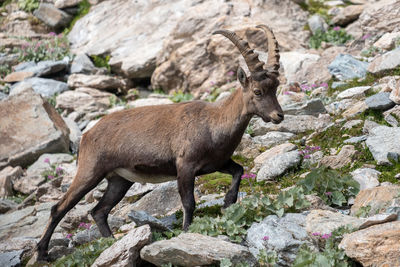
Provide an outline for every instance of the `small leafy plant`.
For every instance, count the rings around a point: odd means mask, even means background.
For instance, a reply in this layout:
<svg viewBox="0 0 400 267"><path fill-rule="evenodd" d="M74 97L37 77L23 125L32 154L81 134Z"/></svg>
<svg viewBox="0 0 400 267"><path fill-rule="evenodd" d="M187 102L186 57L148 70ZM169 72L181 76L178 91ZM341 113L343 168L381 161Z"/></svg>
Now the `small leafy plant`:
<svg viewBox="0 0 400 267"><path fill-rule="evenodd" d="M341 206L348 203L349 198L357 195L360 189L359 183L352 178L349 174L343 175L336 171L326 167L321 167L313 170L306 176L304 180L299 181L297 184L303 188L305 193L317 193L319 197L324 200L327 204Z"/></svg>
<svg viewBox="0 0 400 267"><path fill-rule="evenodd" d="M49 35L49 39L41 40L35 40L27 39L25 43L21 47L14 50L15 52L19 54L19 61L33 61L37 62L45 60L60 60L67 56L71 56L69 50L69 44L68 40L66 36L61 34L58 35L52 31Z"/></svg>
<svg viewBox="0 0 400 267"><path fill-rule="evenodd" d="M193 95L189 93L183 93L185 92L178 90L180 91L173 92L172 96L169 99L176 103L187 101L189 101L193 99Z"/></svg>
<svg viewBox="0 0 400 267"><path fill-rule="evenodd" d="M345 30L340 28L341 27L336 26L336 27L330 29L325 32L318 30L314 35L310 37L309 44L311 48L317 49L321 47L322 42L324 42L336 45L342 45L353 38L351 35L347 34Z"/></svg>
<svg viewBox="0 0 400 267"><path fill-rule="evenodd" d="M42 176L46 178L46 180L52 180L63 176L64 172L64 170L60 167L55 164L51 164L51 163L49 158L47 158L43 161L49 165L50 169L43 172L42 171Z"/></svg>
<svg viewBox="0 0 400 267"><path fill-rule="evenodd" d="M18 8L24 11L28 12L32 12L38 8L39 6L39 0L18 0Z"/></svg>

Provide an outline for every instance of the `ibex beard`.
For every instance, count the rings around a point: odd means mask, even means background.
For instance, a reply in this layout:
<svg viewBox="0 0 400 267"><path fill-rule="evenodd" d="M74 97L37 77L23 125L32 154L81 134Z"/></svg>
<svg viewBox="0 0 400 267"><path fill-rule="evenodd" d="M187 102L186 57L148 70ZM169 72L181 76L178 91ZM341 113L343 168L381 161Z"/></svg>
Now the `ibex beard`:
<svg viewBox="0 0 400 267"><path fill-rule="evenodd" d="M195 207L194 190L195 177L217 171L232 175L232 184L224 199L224 208L236 202L243 168L230 158L240 142L250 120L254 115L258 115L266 122L280 123L285 117L277 100L276 91L279 84L279 52L277 42L271 30L265 25L256 26L265 32L268 42L268 59L266 65L258 59L258 54L251 49L247 41L241 39L233 32L222 30L214 32L226 37L238 48L245 60L251 74L249 78L240 66L236 75L242 86L224 100L213 103L201 101L193 101L175 104L142 107L113 113L102 118L93 128L83 135L80 146L77 173L68 190L58 203L52 207L49 221L37 247L36 260L47 260L49 242L55 228L68 211L76 205L85 195L99 184L105 177L108 181L108 186L103 196L91 212L101 234L105 237L113 236L107 221L108 213L123 197L134 182L147 183L158 183L176 179L184 211L183 229L187 230L192 220Z"/></svg>

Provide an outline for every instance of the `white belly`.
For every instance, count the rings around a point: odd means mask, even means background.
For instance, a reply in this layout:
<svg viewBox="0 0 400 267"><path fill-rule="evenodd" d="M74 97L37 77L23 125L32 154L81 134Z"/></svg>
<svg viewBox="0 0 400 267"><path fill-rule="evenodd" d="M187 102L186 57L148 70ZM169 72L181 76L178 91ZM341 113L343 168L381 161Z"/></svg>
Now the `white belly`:
<svg viewBox="0 0 400 267"><path fill-rule="evenodd" d="M114 170L115 173L124 178L132 182L142 183L161 183L169 181L176 180L176 176L156 175L146 174L133 172L129 170L122 168L118 168Z"/></svg>

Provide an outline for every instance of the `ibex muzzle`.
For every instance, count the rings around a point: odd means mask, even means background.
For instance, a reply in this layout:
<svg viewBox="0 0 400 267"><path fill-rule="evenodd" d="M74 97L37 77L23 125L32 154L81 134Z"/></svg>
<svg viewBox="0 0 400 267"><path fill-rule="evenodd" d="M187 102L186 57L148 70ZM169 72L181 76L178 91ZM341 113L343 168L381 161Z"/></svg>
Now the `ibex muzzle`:
<svg viewBox="0 0 400 267"><path fill-rule="evenodd" d="M108 186L104 194L91 213L100 231L103 236L113 236L106 220L109 212L123 197L134 182L161 182L171 179L176 179L184 211L183 229L187 230L192 220L195 207L194 192L194 181L196 176L218 171L232 175L232 184L225 197L224 208L236 202L243 168L230 158L240 142L243 134L253 115L259 115L264 121L281 122L284 117L276 97L276 91L278 84L279 55L278 46L272 31L265 25L257 26L265 32L268 40L269 54L266 66L258 60L258 56L249 46L247 42L240 39L235 33L226 30L216 31L231 40L238 48L244 57L251 73L249 78L239 67L238 78L243 88L239 88L229 97L217 103L210 103L202 101L193 101L175 104L142 107L113 113L102 118L93 128L83 135L80 146L79 160L77 173L68 190L58 203L52 207L49 221L37 247L37 260L46 260L48 245L54 229L67 212L77 204L88 192L94 188L106 177L108 181Z"/></svg>

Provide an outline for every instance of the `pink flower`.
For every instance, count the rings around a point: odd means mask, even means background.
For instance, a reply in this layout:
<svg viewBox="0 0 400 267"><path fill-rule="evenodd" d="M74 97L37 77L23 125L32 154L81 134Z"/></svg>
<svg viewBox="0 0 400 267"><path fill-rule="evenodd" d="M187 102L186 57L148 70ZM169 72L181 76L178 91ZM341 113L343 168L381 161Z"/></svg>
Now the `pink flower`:
<svg viewBox="0 0 400 267"><path fill-rule="evenodd" d="M45 158L44 161L46 163L50 164L50 159L49 158Z"/></svg>
<svg viewBox="0 0 400 267"><path fill-rule="evenodd" d="M302 91L307 91L311 89L310 86L309 86L306 84L302 84L300 87Z"/></svg>
<svg viewBox="0 0 400 267"><path fill-rule="evenodd" d="M73 235L74 234L68 233L66 237L67 239L71 239Z"/></svg>
<svg viewBox="0 0 400 267"><path fill-rule="evenodd" d="M340 26L336 26L332 29L335 31L339 31L341 29Z"/></svg>
<svg viewBox="0 0 400 267"><path fill-rule="evenodd" d="M311 156L308 154L306 155L304 155L304 159L310 159Z"/></svg>
<svg viewBox="0 0 400 267"><path fill-rule="evenodd" d="M311 234L314 236L318 236L322 235L318 232L315 232Z"/></svg>
<svg viewBox="0 0 400 267"><path fill-rule="evenodd" d="M368 39L373 35L369 34L364 34L366 35L362 36L362 40L364 40Z"/></svg>
<svg viewBox="0 0 400 267"><path fill-rule="evenodd" d="M320 237L323 239L328 239L333 235L330 233L326 234L324 234Z"/></svg>
<svg viewBox="0 0 400 267"><path fill-rule="evenodd" d="M233 76L234 74L234 72L232 71L230 71L226 74L229 76Z"/></svg>
<svg viewBox="0 0 400 267"><path fill-rule="evenodd" d="M331 196L332 194L332 192L325 192L326 197L327 196Z"/></svg>
<svg viewBox="0 0 400 267"><path fill-rule="evenodd" d="M292 94L288 91L283 92L284 95L290 95Z"/></svg>
<svg viewBox="0 0 400 267"><path fill-rule="evenodd" d="M325 82L323 83L321 83L320 86L323 87L328 88L329 87L327 83Z"/></svg>
<svg viewBox="0 0 400 267"><path fill-rule="evenodd" d="M52 175L48 175L47 178L49 179L53 179L55 177Z"/></svg>
<svg viewBox="0 0 400 267"><path fill-rule="evenodd" d="M242 175L241 178L244 179L252 179L256 178L256 174L250 173L246 173Z"/></svg>
<svg viewBox="0 0 400 267"><path fill-rule="evenodd" d="M61 167L57 167L56 169L56 173L59 174L60 174L64 171L63 170Z"/></svg>
<svg viewBox="0 0 400 267"><path fill-rule="evenodd" d="M49 36L53 36L53 37L57 35L55 32L51 32L50 31Z"/></svg>
<svg viewBox="0 0 400 267"><path fill-rule="evenodd" d="M269 236L265 236L261 239L264 241L265 241L269 240Z"/></svg>
<svg viewBox="0 0 400 267"><path fill-rule="evenodd" d="M210 83L213 87L216 83L214 81L211 81Z"/></svg>

